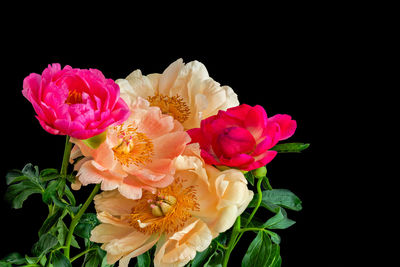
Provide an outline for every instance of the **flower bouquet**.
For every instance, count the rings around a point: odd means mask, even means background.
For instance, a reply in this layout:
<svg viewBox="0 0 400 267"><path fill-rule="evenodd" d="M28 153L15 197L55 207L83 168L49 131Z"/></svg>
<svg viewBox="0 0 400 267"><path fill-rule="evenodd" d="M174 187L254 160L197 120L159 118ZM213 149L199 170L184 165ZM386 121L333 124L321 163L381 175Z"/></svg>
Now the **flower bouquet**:
<svg viewBox="0 0 400 267"><path fill-rule="evenodd" d="M263 107L240 104L237 96L230 86L222 86L210 77L204 65L197 61L184 64L180 58L162 72L146 75L137 69L124 79L112 80L104 77L101 71L94 69L79 69L52 63L40 74L33 73L24 79L22 93L31 103L44 130L53 135L65 135L66 139L61 169L42 169L29 163L21 170L12 170L6 174L7 191L4 198L16 209L20 209L31 194L40 194L44 205L48 205L48 215L38 232L39 239L32 247L31 256L11 253L0 261L0 266L74 266L78 263L83 266L166 266L238 266L229 262L232 252L245 233L254 236L241 262L242 266L281 266L280 238L274 229L285 229L296 223L287 216L287 210L298 211L302 209L301 200L288 189L273 189L267 176L266 166L280 153L302 152L309 144L281 142L291 137L295 132L297 124L290 115L280 114L268 117ZM83 186L91 186L92 190L83 203L78 203L73 193ZM89 205L94 205L96 213L87 212ZM268 220L261 219L258 214L268 214Z"/></svg>

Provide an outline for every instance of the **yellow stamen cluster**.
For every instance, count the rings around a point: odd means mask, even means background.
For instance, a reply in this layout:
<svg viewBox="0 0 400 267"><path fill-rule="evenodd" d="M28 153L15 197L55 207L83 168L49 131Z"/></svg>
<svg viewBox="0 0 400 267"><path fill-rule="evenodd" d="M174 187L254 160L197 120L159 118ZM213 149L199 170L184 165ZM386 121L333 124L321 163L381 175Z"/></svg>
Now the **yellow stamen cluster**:
<svg viewBox="0 0 400 267"><path fill-rule="evenodd" d="M117 133L119 144L112 148L115 159L119 161L122 165L129 166L130 164L134 164L138 166L147 162L151 162L151 158L153 154L153 144L151 140L144 133L138 132L136 128L131 125L125 127L123 124L118 126L114 127L114 129Z"/></svg>
<svg viewBox="0 0 400 267"><path fill-rule="evenodd" d="M156 106L160 108L163 114L166 114L171 116L178 121L182 123L186 121L189 117L190 113L190 109L184 101L182 97L178 95L170 97L171 96L166 96L162 94L157 93L153 96L149 96L147 99L149 102L151 106Z"/></svg>
<svg viewBox="0 0 400 267"><path fill-rule="evenodd" d="M169 186L158 190L157 194L153 194L147 191L144 192L141 199L137 200L137 204L132 209L131 220L130 224L139 231L147 234L160 233L171 233L176 232L183 227L186 221L192 217L191 212L194 211L199 210L199 205L197 201L195 186L191 186L184 188L180 179L176 178L174 182Z"/></svg>
<svg viewBox="0 0 400 267"><path fill-rule="evenodd" d="M65 104L69 104L67 105L74 104L78 104L83 103L82 98L82 93L75 90L70 90L68 94L66 101L65 99Z"/></svg>

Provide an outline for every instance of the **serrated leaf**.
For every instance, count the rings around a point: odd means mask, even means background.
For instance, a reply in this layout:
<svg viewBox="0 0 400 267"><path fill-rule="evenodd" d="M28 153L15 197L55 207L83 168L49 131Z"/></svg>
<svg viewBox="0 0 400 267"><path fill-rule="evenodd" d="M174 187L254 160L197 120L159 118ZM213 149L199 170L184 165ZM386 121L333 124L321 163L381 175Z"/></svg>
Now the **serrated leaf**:
<svg viewBox="0 0 400 267"><path fill-rule="evenodd" d="M54 251L52 256L51 261L55 267L72 267L71 263L70 262L67 257L63 255L60 251L56 250L57 251ZM93 265L93 267L95 266L97 265Z"/></svg>
<svg viewBox="0 0 400 267"><path fill-rule="evenodd" d="M53 235L49 233L46 233L41 236L40 237L38 242L33 245L32 251L33 255L38 257L45 254L58 244L58 238Z"/></svg>
<svg viewBox="0 0 400 267"><path fill-rule="evenodd" d="M29 180L25 180L16 184L10 185L7 189L7 190L5 194L5 200L11 204L12 208L18 209L21 208L25 200L31 195L37 193L42 193L42 189L40 186L33 182Z"/></svg>
<svg viewBox="0 0 400 267"><path fill-rule="evenodd" d="M278 144L274 146L274 147L269 150L272 150L276 151L279 153L298 153L306 149L311 145L307 143L285 143L283 144Z"/></svg>

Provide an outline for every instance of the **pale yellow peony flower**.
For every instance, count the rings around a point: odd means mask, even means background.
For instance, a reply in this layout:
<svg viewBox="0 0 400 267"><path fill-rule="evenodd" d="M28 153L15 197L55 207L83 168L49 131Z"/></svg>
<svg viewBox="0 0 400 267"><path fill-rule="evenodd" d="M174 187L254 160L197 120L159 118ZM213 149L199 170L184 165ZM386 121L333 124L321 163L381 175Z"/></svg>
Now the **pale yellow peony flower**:
<svg viewBox="0 0 400 267"><path fill-rule="evenodd" d="M140 70L135 70L125 79L119 79L115 82L120 86L121 92L121 96L128 104L139 96L145 98L154 106L158 106L166 114L171 115L177 120L182 123L185 129L198 128L202 119L216 114L220 110L225 110L231 107L238 106L239 102L237 96L229 86L222 86L217 82L210 78L206 68L202 63L195 61L184 64L182 58L174 62L161 74L156 73L145 76L143 76Z"/></svg>
<svg viewBox="0 0 400 267"><path fill-rule="evenodd" d="M102 247L107 253L107 262L112 264L119 260L119 267L128 266L130 259L145 252L157 243L154 261L154 266L159 267L170 266L183 266L195 257L197 251L203 251L209 246L213 238L232 227L236 218L245 210L253 196L253 192L247 188L247 182L243 174L238 170L232 169L221 171L209 165L205 165L199 154L200 153L197 143L188 146L184 154L178 157L175 162L176 171L173 183L167 187L159 189L155 195L145 190L141 199L133 200L123 197L117 190L104 192L95 197L95 205L99 219L102 223L91 232L91 242L103 243Z"/></svg>

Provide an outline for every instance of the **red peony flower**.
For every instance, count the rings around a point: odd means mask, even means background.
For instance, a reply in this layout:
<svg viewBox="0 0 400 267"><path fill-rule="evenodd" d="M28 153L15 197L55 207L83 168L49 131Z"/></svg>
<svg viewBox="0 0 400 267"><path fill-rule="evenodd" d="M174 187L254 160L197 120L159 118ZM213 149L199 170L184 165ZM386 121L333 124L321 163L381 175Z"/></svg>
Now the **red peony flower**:
<svg viewBox="0 0 400 267"><path fill-rule="evenodd" d="M286 139L293 135L297 126L296 121L291 119L291 116L283 114L278 114L272 117L268 118L264 108L258 105L252 107L243 103L241 106L231 108L226 111L221 111L216 115L207 118L202 120L200 128L189 129L188 132L192 139L192 143L200 143L201 155L207 163L219 166L225 166L232 167L247 171L254 170L267 164L276 156L277 152L270 149L278 143L278 141Z"/></svg>

